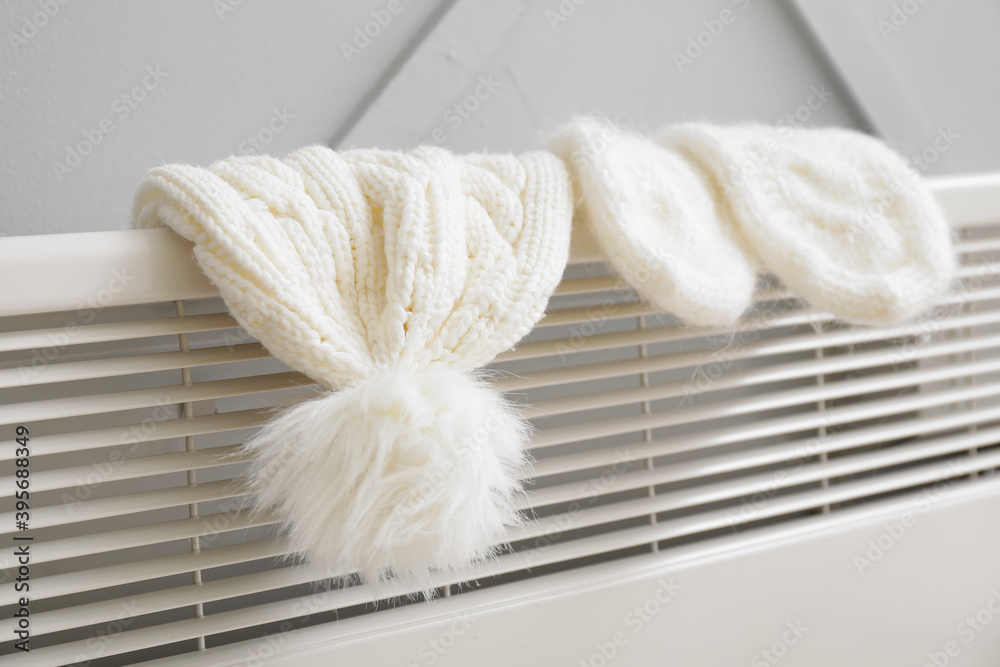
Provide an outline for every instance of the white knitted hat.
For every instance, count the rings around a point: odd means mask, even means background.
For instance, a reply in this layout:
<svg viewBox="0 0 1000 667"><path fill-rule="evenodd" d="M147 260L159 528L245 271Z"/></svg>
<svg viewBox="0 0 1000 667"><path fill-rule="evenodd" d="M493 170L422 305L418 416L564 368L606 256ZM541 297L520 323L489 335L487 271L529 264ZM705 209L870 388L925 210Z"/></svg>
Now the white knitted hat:
<svg viewBox="0 0 1000 667"><path fill-rule="evenodd" d="M552 140L549 147L567 162L581 198L580 213L612 267L649 303L690 323L700 325L720 325L733 323L750 304L756 277L712 185L692 163L676 153L645 138L620 129L605 121L580 119L564 127Z"/></svg>
<svg viewBox="0 0 1000 667"><path fill-rule="evenodd" d="M899 155L874 138L846 129L799 129L753 125L723 127L704 124L686 124L666 128L658 137L659 143L680 151L710 174L750 252L771 272L813 305L852 323L882 325L908 320L930 308L949 288L955 267L950 228L936 201L916 174Z"/></svg>
<svg viewBox="0 0 1000 667"><path fill-rule="evenodd" d="M907 320L929 309L948 288L956 267L949 226L933 197L905 161L879 141L851 130L693 124L668 127L655 142L599 121L581 118L561 130L552 141L552 149L566 160L582 199L580 208L597 242L615 269L646 301L695 325L732 324L751 302L755 270L771 272L813 305L852 323L883 325Z"/></svg>
<svg viewBox="0 0 1000 667"><path fill-rule="evenodd" d="M518 517L514 502L526 456L527 425L486 382L469 374L515 344L540 318L567 261L572 205L570 182L561 161L549 154L455 156L443 149L424 147L407 154L373 150L339 152L312 146L279 160L265 156L224 159L207 169L172 164L152 171L137 191L133 214L138 228L166 224L195 244L193 253L239 323L282 361L335 391L294 407L264 427L246 446L255 457L248 479L261 508L272 507L287 525L291 546L329 577L358 572L373 581L391 574L421 577L431 568L453 568L489 555Z"/></svg>

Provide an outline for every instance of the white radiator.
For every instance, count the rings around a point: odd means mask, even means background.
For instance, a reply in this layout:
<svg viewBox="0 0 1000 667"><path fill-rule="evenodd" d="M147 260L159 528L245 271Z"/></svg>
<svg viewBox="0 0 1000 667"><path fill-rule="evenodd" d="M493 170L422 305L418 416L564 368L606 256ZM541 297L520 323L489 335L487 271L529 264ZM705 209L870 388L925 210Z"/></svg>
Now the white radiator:
<svg viewBox="0 0 1000 667"><path fill-rule="evenodd" d="M307 377L289 371L239 330L190 257L189 247L166 229L0 239L0 424L3 641L0 660L15 665L227 665L231 664L346 665L984 665L1000 665L1000 375L1000 174L933 181L931 185L959 234L962 283L932 316L892 329L852 328L805 307L777 284L762 283L756 306L737 332L687 327L652 312L612 278L584 238L575 239L574 258L545 318L527 340L497 360L498 380L536 423L530 521L510 535L511 545L499 558L459 575L439 576L438 600L429 604L403 588L316 584L282 558L286 546L267 517L250 518L243 489L232 481L244 463L232 455L268 407L287 404L311 393ZM15 649L18 610L29 596L30 653ZM15 492L29 470L28 528L19 531ZM17 548L30 543L29 592L18 592ZM28 431L29 461L18 455L17 427Z"/></svg>

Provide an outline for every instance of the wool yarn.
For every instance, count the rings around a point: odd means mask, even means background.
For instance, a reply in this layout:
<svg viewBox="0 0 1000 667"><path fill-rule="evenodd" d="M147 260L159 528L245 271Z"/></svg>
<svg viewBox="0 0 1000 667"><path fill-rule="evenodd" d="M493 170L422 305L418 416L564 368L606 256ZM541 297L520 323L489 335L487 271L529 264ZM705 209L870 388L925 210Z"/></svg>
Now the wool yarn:
<svg viewBox="0 0 1000 667"><path fill-rule="evenodd" d="M950 226L931 193L906 161L882 142L864 134L840 128L807 129L749 124L729 127L704 124L685 124L667 128L657 138L660 143L682 152L712 176L717 192L725 192L732 218L748 248L767 269L808 302L847 321L867 325L887 325L909 320L929 309L948 290L956 268Z"/></svg>
<svg viewBox="0 0 1000 667"><path fill-rule="evenodd" d="M457 156L437 147L420 147L408 153L374 150L335 151L315 145L280 160L270 157L233 157L204 168L174 164L154 169L138 187L132 223L139 228L166 224L194 244L194 255L238 322L283 362L317 380L326 390L320 397L295 406L267 424L244 446L254 459L246 478L261 508L272 508L286 525L291 548L326 576L344 576L356 571L371 582L393 576L423 577L432 569L455 568L489 556L519 516L515 507L526 456L527 425L488 382L473 372L519 341L540 318L567 262L573 200L569 178L563 164L550 153Z"/></svg>
<svg viewBox="0 0 1000 667"><path fill-rule="evenodd" d="M614 269L646 300L696 326L731 325L750 306L758 271L770 272L815 306L853 323L889 324L909 319L932 306L948 287L955 269L949 226L933 198L904 160L876 140L847 130L684 124L667 128L652 140L602 121L580 118L556 133L549 153L458 156L434 146L403 152L307 147L283 159L235 156L204 168L173 164L152 170L136 193L132 219L135 227L168 226L193 243L195 257L239 323L284 363L318 381L324 392L275 417L243 446L253 459L245 478L259 509L272 509L286 526L291 548L326 577L359 574L372 583L394 576L423 579L434 569L453 569L491 556L520 516L517 510L526 463L527 423L477 370L517 343L540 319L566 265L576 185L579 215Z"/></svg>
<svg viewBox="0 0 1000 667"><path fill-rule="evenodd" d="M751 303L756 273L729 220L721 195L691 162L678 153L645 138L596 119L581 119L557 132L549 147L568 164L581 200L579 211L612 268L649 303L695 325L723 325L733 323Z"/></svg>
<svg viewBox="0 0 1000 667"><path fill-rule="evenodd" d="M810 304L854 324L885 325L908 320L931 308L948 289L955 270L950 228L934 198L906 162L878 140L850 130L687 123L666 128L653 141L591 119L577 119L555 135L551 148L568 162L593 236L617 272L647 301L693 324L732 324L750 303L754 271L771 272Z"/></svg>

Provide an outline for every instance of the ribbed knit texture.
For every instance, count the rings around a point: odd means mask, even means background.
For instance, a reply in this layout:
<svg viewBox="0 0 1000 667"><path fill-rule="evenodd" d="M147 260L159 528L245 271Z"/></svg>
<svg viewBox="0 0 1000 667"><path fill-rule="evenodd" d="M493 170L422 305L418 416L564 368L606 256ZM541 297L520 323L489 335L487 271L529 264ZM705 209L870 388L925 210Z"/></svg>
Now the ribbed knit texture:
<svg viewBox="0 0 1000 667"><path fill-rule="evenodd" d="M476 371L519 340L537 323L566 266L575 180L580 214L614 269L650 303L696 325L731 325L751 303L757 272L770 272L815 306L854 323L888 324L912 318L931 307L947 289L955 268L949 228L931 195L902 159L875 139L849 131L690 124L667 128L654 141L601 121L581 119L556 134L550 154L456 156L442 149L424 146L408 153L364 149L339 153L324 147L305 148L282 160L266 157L232 157L205 169L177 164L153 170L139 187L132 216L138 228L166 224L194 243L194 255L240 324L283 362L319 381L327 391L272 420L244 446L254 459L246 478L262 509L273 509L287 526L291 547L327 577L359 572L371 582L395 575L427 579L428 572L487 558L519 517L515 508L526 463L527 424Z"/></svg>
<svg viewBox="0 0 1000 667"><path fill-rule="evenodd" d="M491 554L493 545L518 518L512 506L525 456L526 427L488 384L469 375L522 338L540 318L567 262L573 196L563 163L550 154L456 156L440 148L422 147L407 153L363 149L339 153L324 147L309 147L280 160L269 157L233 157L204 168L172 164L152 171L137 191L133 214L138 228L166 224L193 243L195 256L239 323L282 361L337 392L291 409L246 445L256 460L248 478L263 507L273 507L288 525L293 548L331 576L359 570L371 580L390 575L422 575L429 568L455 567Z"/></svg>

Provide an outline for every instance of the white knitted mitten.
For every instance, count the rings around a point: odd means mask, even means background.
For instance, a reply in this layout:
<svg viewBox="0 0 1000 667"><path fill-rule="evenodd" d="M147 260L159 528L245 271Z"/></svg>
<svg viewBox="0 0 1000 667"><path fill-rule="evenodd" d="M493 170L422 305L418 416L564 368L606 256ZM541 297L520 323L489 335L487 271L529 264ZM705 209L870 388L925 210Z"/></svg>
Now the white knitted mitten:
<svg viewBox="0 0 1000 667"><path fill-rule="evenodd" d="M291 546L328 577L360 572L370 581L392 575L424 577L431 568L452 568L489 556L518 518L515 505L528 427L495 390L471 373L520 340L542 315L567 261L573 197L563 164L551 154L455 156L443 149L424 147L407 154L366 149L340 153L313 146L282 159L237 156L204 168L176 165L154 169L138 189L133 214L138 228L166 224L194 243L194 254L240 324L281 360L334 391L294 407L269 423L246 446L254 461L247 479L262 508L273 508L288 527Z"/></svg>

